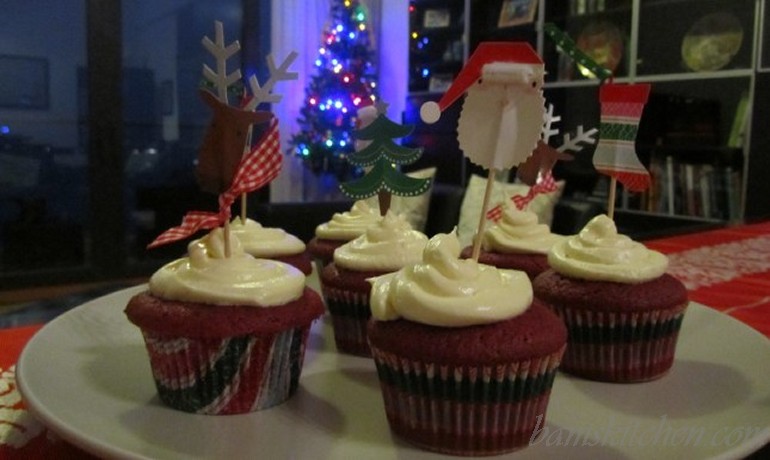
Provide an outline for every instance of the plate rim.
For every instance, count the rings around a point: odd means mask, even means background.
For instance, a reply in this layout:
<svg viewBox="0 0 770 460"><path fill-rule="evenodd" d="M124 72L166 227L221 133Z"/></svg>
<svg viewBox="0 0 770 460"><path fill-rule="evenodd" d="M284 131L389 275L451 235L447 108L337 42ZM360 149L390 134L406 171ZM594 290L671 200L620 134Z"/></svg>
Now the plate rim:
<svg viewBox="0 0 770 460"><path fill-rule="evenodd" d="M104 442L100 439L87 439L76 429L70 428L65 421L53 411L39 405L34 390L28 387L27 383L22 376L28 365L27 361L29 354L28 350L34 349L53 330L60 327L73 316L82 315L85 310L107 301L112 297L127 297L147 288L145 284L122 289L91 300L71 309L48 322L31 337L22 349L16 364L16 384L29 412L49 429L68 442L85 451L99 456L132 459L151 458L129 449ZM720 459L741 458L758 450L770 442L770 424L754 437L722 452L711 458ZM694 307L702 314L724 321L732 322L734 326L741 327L751 340L762 340L770 351L770 339L752 327L733 317L710 307L691 301L688 307ZM575 378L564 374L559 374L564 377Z"/></svg>

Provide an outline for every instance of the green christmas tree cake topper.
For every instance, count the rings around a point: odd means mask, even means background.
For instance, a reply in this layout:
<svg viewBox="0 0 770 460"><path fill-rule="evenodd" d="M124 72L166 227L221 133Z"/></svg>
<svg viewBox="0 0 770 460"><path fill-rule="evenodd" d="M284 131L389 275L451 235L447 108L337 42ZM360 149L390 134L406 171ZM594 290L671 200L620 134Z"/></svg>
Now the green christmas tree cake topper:
<svg viewBox="0 0 770 460"><path fill-rule="evenodd" d="M341 189L347 196L357 200L366 198L378 194L381 215L385 215L389 208L392 195L405 196L415 196L427 192L433 180L410 177L398 170L398 166L410 164L418 160L422 153L422 148L408 148L396 144L393 139L405 137L412 132L414 126L397 124L386 117L384 104L376 106L377 116L371 123L364 127L354 131L355 138L367 142L366 146L351 154L348 159L351 164L370 169L363 177L339 185Z"/></svg>

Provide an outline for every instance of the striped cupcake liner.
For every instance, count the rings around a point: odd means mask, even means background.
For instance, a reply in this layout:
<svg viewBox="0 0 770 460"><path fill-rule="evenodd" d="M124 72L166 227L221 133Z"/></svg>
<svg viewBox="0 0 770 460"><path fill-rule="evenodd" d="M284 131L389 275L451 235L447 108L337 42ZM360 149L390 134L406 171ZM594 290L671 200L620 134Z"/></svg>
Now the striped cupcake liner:
<svg viewBox="0 0 770 460"><path fill-rule="evenodd" d="M568 331L568 345L561 367L566 372L592 380L623 383L641 382L657 379L666 374L673 365L678 335L685 312L686 304L675 308L642 312L599 312L551 306L552 310L564 321Z"/></svg>
<svg viewBox="0 0 770 460"><path fill-rule="evenodd" d="M345 353L366 357L371 357L371 351L368 343L367 324L371 316L371 311L369 303L369 292L360 293L322 286L323 295L329 312L331 316L335 342L338 351Z"/></svg>
<svg viewBox="0 0 770 460"><path fill-rule="evenodd" d="M427 450L446 454L468 456L496 455L516 450L529 444L535 434L536 427L544 422L551 389L565 347L555 353L527 361L491 366L454 366L426 363L405 358L372 347L372 352L377 368L386 414L391 430L409 442Z"/></svg>
<svg viewBox="0 0 770 460"><path fill-rule="evenodd" d="M265 409L284 402L296 392L304 358L305 348L310 326L288 330L271 335L250 335L213 339L173 338L156 335L149 331L143 331L146 348L149 354L151 369L160 400L168 406L181 411L209 415L226 415L244 413Z"/></svg>

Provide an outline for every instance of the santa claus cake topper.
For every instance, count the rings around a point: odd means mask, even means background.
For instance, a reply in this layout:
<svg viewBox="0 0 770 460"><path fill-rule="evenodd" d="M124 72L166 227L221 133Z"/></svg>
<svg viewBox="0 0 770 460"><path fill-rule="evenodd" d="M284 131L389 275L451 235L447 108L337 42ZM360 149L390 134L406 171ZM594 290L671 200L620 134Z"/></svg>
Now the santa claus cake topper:
<svg viewBox="0 0 770 460"><path fill-rule="evenodd" d="M525 161L532 153L540 139L545 117L545 100L542 92L545 71L543 61L527 42L483 42L478 47L447 91L438 102L424 103L420 111L423 120L431 124L439 119L441 112L458 100L463 94L467 94L458 122L458 141L461 148L470 161L489 170L489 176L473 248L473 259L478 260L480 240L477 236L482 234L492 186L497 171L511 168Z"/></svg>

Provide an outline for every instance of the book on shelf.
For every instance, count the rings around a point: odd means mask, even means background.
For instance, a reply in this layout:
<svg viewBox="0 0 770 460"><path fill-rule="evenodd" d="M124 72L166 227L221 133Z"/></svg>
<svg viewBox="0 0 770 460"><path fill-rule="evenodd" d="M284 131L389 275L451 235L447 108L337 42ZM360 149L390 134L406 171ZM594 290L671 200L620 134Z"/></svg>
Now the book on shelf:
<svg viewBox="0 0 770 460"><path fill-rule="evenodd" d="M740 169L705 155L699 158L691 156L680 157L675 154L658 155L651 156L649 168L651 179L651 185L647 191L637 195L624 193L621 198L621 204L627 209L635 209L654 213L714 220L736 220L740 215L742 182Z"/></svg>

